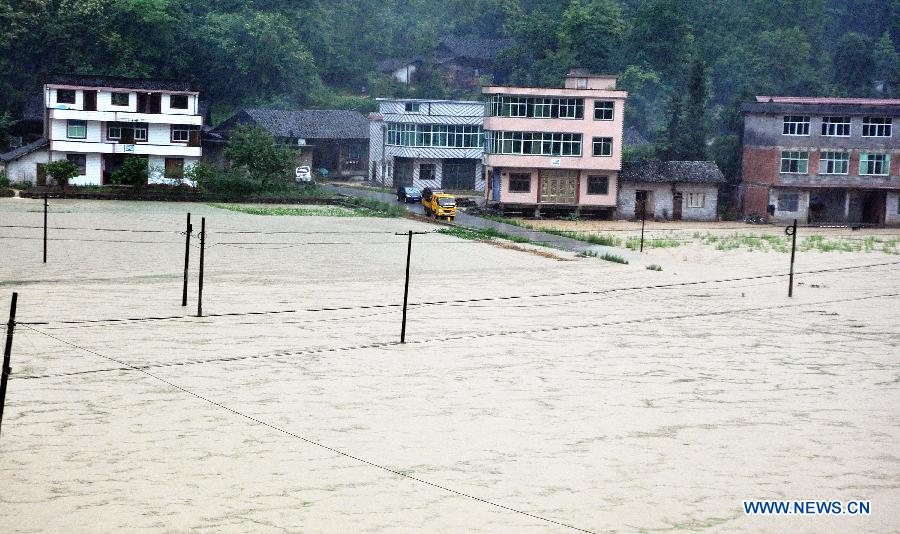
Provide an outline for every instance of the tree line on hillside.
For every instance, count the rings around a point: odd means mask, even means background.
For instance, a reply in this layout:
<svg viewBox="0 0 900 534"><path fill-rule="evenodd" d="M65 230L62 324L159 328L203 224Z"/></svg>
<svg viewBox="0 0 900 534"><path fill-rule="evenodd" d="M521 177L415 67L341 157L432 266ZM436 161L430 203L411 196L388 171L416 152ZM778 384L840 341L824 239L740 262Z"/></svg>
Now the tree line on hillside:
<svg viewBox="0 0 900 534"><path fill-rule="evenodd" d="M41 80L50 72L187 79L196 83L219 119L240 105L373 109L373 96L401 96L405 90L377 71L379 59L428 55L445 35L515 38L515 45L501 54L496 67L498 76L513 84L558 85L566 71L575 66L620 75L620 86L629 91L626 122L655 144L652 155L680 159L715 158L729 177L736 177L741 123L736 104L754 94L884 96L900 90L900 0L559 0L226 0L215 2L192 0L0 0L0 138L19 114L26 99L39 90ZM450 93L439 76L430 76L415 91L415 96L432 97Z"/></svg>

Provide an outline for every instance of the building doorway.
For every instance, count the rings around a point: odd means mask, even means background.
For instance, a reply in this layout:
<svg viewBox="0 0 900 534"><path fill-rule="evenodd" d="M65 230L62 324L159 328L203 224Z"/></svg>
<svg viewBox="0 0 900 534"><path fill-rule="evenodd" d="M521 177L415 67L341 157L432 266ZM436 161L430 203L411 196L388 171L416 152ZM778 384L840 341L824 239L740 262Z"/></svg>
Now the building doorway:
<svg viewBox="0 0 900 534"><path fill-rule="evenodd" d="M886 209L886 193L883 191L866 191L861 193L862 201L862 212L861 223L881 225L885 222L884 218Z"/></svg>
<svg viewBox="0 0 900 534"><path fill-rule="evenodd" d="M407 186L413 186L413 160L408 158L395 158L394 165L394 170L393 183L394 187Z"/></svg>
<svg viewBox="0 0 900 534"><path fill-rule="evenodd" d="M682 220L683 202L683 196L682 192L674 192L673 195L673 212L672 214L673 220Z"/></svg>
<svg viewBox="0 0 900 534"><path fill-rule="evenodd" d="M638 219L654 216L654 208L653 204L652 191L644 190L637 190L635 193L635 211L634 216Z"/></svg>
<svg viewBox="0 0 900 534"><path fill-rule="evenodd" d="M111 178L112 174L120 169L125 161L126 155L124 154L104 154L102 160L102 185L109 185L112 183Z"/></svg>
<svg viewBox="0 0 900 534"><path fill-rule="evenodd" d="M845 189L832 189L813 190L810 192L809 209L809 223L824 223L845 222L847 218L847 194Z"/></svg>
<svg viewBox="0 0 900 534"><path fill-rule="evenodd" d="M460 159L448 159L443 161L442 168L442 187L446 189L461 190L475 190L475 180L476 166L474 160Z"/></svg>
<svg viewBox="0 0 900 534"><path fill-rule="evenodd" d="M546 204L554 204L573 205L577 203L577 194L578 184L577 171L543 170L540 174L540 192L539 203Z"/></svg>

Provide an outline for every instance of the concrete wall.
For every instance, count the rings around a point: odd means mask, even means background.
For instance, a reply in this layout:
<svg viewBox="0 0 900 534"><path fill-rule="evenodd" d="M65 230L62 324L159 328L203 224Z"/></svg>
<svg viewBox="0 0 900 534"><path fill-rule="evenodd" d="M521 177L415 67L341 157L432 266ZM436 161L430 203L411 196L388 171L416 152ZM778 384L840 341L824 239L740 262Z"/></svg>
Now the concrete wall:
<svg viewBox="0 0 900 534"><path fill-rule="evenodd" d="M787 188L772 188L770 191L769 203L775 206L775 212L771 219L777 222L791 222L794 218L803 223L807 222L809 203L809 191L799 189ZM779 193L799 193L797 211L783 211L778 209L778 201Z"/></svg>
<svg viewBox="0 0 900 534"><path fill-rule="evenodd" d="M36 183L37 164L49 162L49 151L45 149L33 152L14 161L6 163L6 173L11 182L27 182Z"/></svg>
<svg viewBox="0 0 900 534"><path fill-rule="evenodd" d="M638 209L636 214L636 191L641 190L651 192L648 207L647 218L671 220L674 212L673 201L673 183L623 182L619 184L618 205L618 217L632 219L641 217ZM713 221L717 219L718 186L709 184L676 184L674 190L682 193L682 220ZM705 201L703 207L697 208L688 207L688 197L689 193L701 193L705 195Z"/></svg>
<svg viewBox="0 0 900 534"><path fill-rule="evenodd" d="M886 224L900 224L900 192L888 192L886 196L886 213L885 220Z"/></svg>

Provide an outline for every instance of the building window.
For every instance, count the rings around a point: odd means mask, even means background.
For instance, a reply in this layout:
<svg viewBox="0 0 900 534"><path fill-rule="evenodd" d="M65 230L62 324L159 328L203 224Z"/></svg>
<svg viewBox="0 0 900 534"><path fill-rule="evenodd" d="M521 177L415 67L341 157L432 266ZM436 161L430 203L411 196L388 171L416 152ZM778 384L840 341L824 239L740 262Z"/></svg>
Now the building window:
<svg viewBox="0 0 900 534"><path fill-rule="evenodd" d="M170 179L183 179L184 175L184 158L165 158L164 177Z"/></svg>
<svg viewBox="0 0 900 534"><path fill-rule="evenodd" d="M404 105L404 109L406 113L420 113L420 103L416 102L406 102Z"/></svg>
<svg viewBox="0 0 900 534"><path fill-rule="evenodd" d="M781 151L781 173L793 173L806 174L808 171L808 152L802 151Z"/></svg>
<svg viewBox="0 0 900 534"><path fill-rule="evenodd" d="M495 131L486 133L485 147L488 153L515 155L570 156L581 156L582 134L569 133L535 132L520 132Z"/></svg>
<svg viewBox="0 0 900 534"><path fill-rule="evenodd" d="M484 144L481 126L462 125L420 124L390 123L387 129L387 145L418 147L461 148L481 148Z"/></svg>
<svg viewBox="0 0 900 534"><path fill-rule="evenodd" d="M352 144L348 146L346 160L349 162L358 162L361 157L361 153L360 146L356 144Z"/></svg>
<svg viewBox="0 0 900 534"><path fill-rule="evenodd" d="M849 116L826 116L822 118L821 132L823 136L834 136L849 137L851 134L851 120Z"/></svg>
<svg viewBox="0 0 900 534"><path fill-rule="evenodd" d="M488 109L489 116L527 118L545 118L584 119L584 100L576 98L526 97L520 97L500 95L495 95L491 97Z"/></svg>
<svg viewBox="0 0 900 534"><path fill-rule="evenodd" d="M147 142L148 138L148 127L147 123L138 123L134 125L134 138L135 142Z"/></svg>
<svg viewBox="0 0 900 534"><path fill-rule="evenodd" d="M188 109L188 95L170 95L170 108L175 109Z"/></svg>
<svg viewBox="0 0 900 534"><path fill-rule="evenodd" d="M67 122L67 130L66 134L67 138L78 139L86 139L86 121L80 120L69 119Z"/></svg>
<svg viewBox="0 0 900 534"><path fill-rule="evenodd" d="M688 193L687 198L687 208L703 208L705 205L705 193Z"/></svg>
<svg viewBox="0 0 900 534"><path fill-rule="evenodd" d="M607 195L609 190L609 180L608 176L588 176L587 191L587 195Z"/></svg>
<svg viewBox="0 0 900 534"><path fill-rule="evenodd" d="M601 120L610 121L614 120L614 102L610 101L595 101L594 106L594 120Z"/></svg>
<svg viewBox="0 0 900 534"><path fill-rule="evenodd" d="M595 137L593 140L593 156L604 157L612 156L612 147L613 139L610 137Z"/></svg>
<svg viewBox="0 0 900 534"><path fill-rule="evenodd" d="M190 135L190 127L186 125L172 125L171 130L171 142L188 142Z"/></svg>
<svg viewBox="0 0 900 534"><path fill-rule="evenodd" d="M107 140L120 140L122 136L122 127L120 123L107 123Z"/></svg>
<svg viewBox="0 0 900 534"><path fill-rule="evenodd" d="M822 151L820 159L820 166L819 170L820 174L848 174L849 168L849 153L844 152L826 151Z"/></svg>
<svg viewBox="0 0 900 534"><path fill-rule="evenodd" d="M419 180L436 180L436 164L420 164L419 169Z"/></svg>
<svg viewBox="0 0 900 534"><path fill-rule="evenodd" d="M76 91L68 89L57 89L56 94L56 102L63 104L76 104Z"/></svg>
<svg viewBox="0 0 900 534"><path fill-rule="evenodd" d="M862 137L891 137L892 133L892 118L888 117L863 117Z"/></svg>
<svg viewBox="0 0 900 534"><path fill-rule="evenodd" d="M86 154L67 154L66 158L69 162L74 163L77 167L77 173L80 177L86 175Z"/></svg>
<svg viewBox="0 0 900 534"><path fill-rule="evenodd" d="M890 158L888 154L882 154L860 153L859 175L874 175L885 176L889 174Z"/></svg>
<svg viewBox="0 0 900 534"><path fill-rule="evenodd" d="M785 116L783 124L783 135L808 136L809 132L810 116Z"/></svg>
<svg viewBox="0 0 900 534"><path fill-rule="evenodd" d="M511 173L509 176L509 193L526 193L530 192L531 178L531 174L519 173Z"/></svg>
<svg viewBox="0 0 900 534"><path fill-rule="evenodd" d="M130 94L122 92L112 92L111 95L111 106L130 106Z"/></svg>
<svg viewBox="0 0 900 534"><path fill-rule="evenodd" d="M799 201L799 193L779 193L778 198L777 207L779 211L794 212L798 211Z"/></svg>

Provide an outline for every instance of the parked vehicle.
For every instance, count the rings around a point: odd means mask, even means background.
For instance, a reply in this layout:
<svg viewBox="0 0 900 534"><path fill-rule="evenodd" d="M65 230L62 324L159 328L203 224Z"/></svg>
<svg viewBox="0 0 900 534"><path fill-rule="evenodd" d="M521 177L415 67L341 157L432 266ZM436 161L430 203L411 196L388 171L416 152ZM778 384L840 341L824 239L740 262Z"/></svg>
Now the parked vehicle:
<svg viewBox="0 0 900 534"><path fill-rule="evenodd" d="M428 195L427 201L424 194L421 202L425 208L426 215L436 218L445 218L449 221L454 220L457 212L456 200L454 196L446 193L429 190Z"/></svg>
<svg viewBox="0 0 900 534"><path fill-rule="evenodd" d="M312 180L312 175L310 166L298 166L295 171L296 180L299 182L307 182Z"/></svg>
<svg viewBox="0 0 900 534"><path fill-rule="evenodd" d="M397 191L397 200L399 201L408 203L413 202L418 202L422 200L422 193L417 187L407 186L400 186Z"/></svg>

